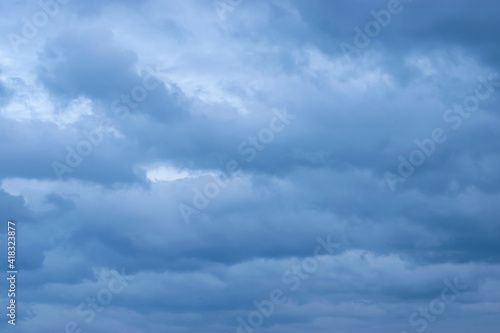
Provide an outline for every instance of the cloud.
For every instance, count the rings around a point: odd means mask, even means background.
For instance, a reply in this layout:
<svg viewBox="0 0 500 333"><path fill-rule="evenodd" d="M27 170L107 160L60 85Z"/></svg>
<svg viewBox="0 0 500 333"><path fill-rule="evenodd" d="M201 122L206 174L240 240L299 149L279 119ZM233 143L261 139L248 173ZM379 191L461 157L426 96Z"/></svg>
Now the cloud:
<svg viewBox="0 0 500 333"><path fill-rule="evenodd" d="M468 287L433 321L426 319L429 332L494 332L498 325L499 294L497 204L500 195L498 118L498 5L494 3L400 1L401 9L379 33L368 35L365 28L396 1L205 1L169 2L146 0L69 2L16 53L6 38L0 44L0 153L0 218L16 220L19 264L18 332L63 331L68 324L93 332L274 332L363 332L412 331L421 327L409 317L426 307L441 296L446 280L461 282ZM37 3L0 4L6 16L0 24L5 31L22 33L24 19L41 10ZM104 299L111 272L124 272L131 282L107 304ZM307 272L320 237L339 244L336 253L323 253L316 269ZM348 62L340 44L353 44L371 38ZM402 160L413 161L420 152L425 159L406 176L401 176ZM491 92L470 112L458 108L479 93ZM272 291L280 289L287 298L282 304L272 303ZM447 140L428 146L436 129L441 130ZM389 172L402 178L391 189L384 175ZM189 225L178 207L190 207ZM211 190L221 174L227 182ZM238 172L228 173L228 165L237 165ZM0 231L4 244L7 229Z"/></svg>

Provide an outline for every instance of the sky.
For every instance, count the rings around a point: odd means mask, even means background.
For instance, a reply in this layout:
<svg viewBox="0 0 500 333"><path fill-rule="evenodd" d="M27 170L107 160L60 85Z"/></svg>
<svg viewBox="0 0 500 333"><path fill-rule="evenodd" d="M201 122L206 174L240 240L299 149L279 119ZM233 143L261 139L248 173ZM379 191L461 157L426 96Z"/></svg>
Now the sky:
<svg viewBox="0 0 500 333"><path fill-rule="evenodd" d="M492 0L327 0L121 0L20 0L0 2L0 242L3 254L0 285L1 331L23 333L141 333L145 332L200 333L330 333L413 333L495 333L500 325L500 131L500 2ZM7 266L7 221L16 225L16 327L10 323Z"/></svg>

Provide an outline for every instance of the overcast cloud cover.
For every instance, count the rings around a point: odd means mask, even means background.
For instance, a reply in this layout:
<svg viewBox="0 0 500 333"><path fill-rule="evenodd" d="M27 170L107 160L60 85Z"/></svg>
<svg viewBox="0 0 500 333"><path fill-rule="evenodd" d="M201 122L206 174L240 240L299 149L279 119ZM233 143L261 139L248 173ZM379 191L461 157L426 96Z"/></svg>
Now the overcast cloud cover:
<svg viewBox="0 0 500 333"><path fill-rule="evenodd" d="M55 332L133 333L146 332L386 333L390 332L495 333L500 326L500 113L500 2L493 0L376 0L188 0L184 1L134 0L22 0L0 2L0 154L0 206L2 262L7 260L7 219L17 220L17 326L8 325L6 265L2 265L0 300L2 308L1 332Z"/></svg>

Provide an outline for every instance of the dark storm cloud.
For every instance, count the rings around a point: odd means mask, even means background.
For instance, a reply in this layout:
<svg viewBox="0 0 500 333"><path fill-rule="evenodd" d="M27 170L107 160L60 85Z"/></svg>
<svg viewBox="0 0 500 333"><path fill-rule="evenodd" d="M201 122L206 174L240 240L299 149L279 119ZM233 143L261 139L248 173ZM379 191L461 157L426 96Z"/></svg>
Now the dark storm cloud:
<svg viewBox="0 0 500 333"><path fill-rule="evenodd" d="M66 32L55 40L47 43L44 52L40 56L40 63L39 76L42 83L53 92L67 98L74 98L81 94L98 99L115 97L121 92L137 84L137 76L134 72L134 67L137 57L132 51L123 50L118 47L113 47L113 39L111 31L95 30L88 30L79 32Z"/></svg>
<svg viewBox="0 0 500 333"><path fill-rule="evenodd" d="M242 325L256 319L274 289L282 290L288 301L275 307L253 331L274 332L364 332L413 331L421 325L409 320L413 313L431 329L446 332L494 332L500 300L498 202L500 195L498 113L500 97L498 83L498 3L491 1L326 1L226 1L222 4L203 1L168 2L152 1L71 1L14 56L7 38L1 46L0 98L1 110L0 217L19 220L19 258L23 273L19 332L62 331L70 319L87 332L249 332ZM403 9L348 63L340 43L355 45L356 26L364 31L366 24L395 4ZM105 292L111 270L125 271L134 279L101 310L86 303ZM410 160L424 142L432 153L392 191L385 178L385 172L397 173L402 159ZM433 305L451 280L467 286L435 321L425 319L419 310ZM21 16L30 17L37 6L21 3L1 6L15 14L1 23L7 30L19 32ZM206 190L216 172L223 172L231 159L237 161L241 170L213 195ZM305 264L314 258L319 236L341 245L309 272ZM452 111L470 96L492 90L473 113ZM290 113L289 122L263 145L277 111ZM188 225L178 209L182 203L197 209ZM429 148L429 139L440 128L447 139ZM69 168L59 178L53 162ZM84 320L93 310L96 319L89 323ZM196 207L204 195L207 207ZM75 311L82 303L87 315Z"/></svg>

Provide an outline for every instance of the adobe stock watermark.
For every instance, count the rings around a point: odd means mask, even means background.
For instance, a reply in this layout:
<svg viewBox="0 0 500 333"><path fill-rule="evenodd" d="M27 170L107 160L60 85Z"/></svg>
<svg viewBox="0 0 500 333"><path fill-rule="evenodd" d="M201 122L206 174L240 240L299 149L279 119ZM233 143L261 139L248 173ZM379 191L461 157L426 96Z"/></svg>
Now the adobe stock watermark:
<svg viewBox="0 0 500 333"><path fill-rule="evenodd" d="M397 175L389 171L385 171L384 175L386 182L391 191L395 192L397 184L405 182L415 171L417 167L421 166L429 157L435 153L438 144L444 143L448 137L445 130L441 127L437 127L432 130L430 137L420 140L416 139L414 142L417 148L411 151L406 159L403 155L398 155L399 164L397 171ZM468 119L473 113L479 109L480 103L485 101L491 97L496 90L495 87L500 87L500 79L498 73L490 73L487 78L480 76L478 78L479 83L474 93L468 96L459 104L454 104L453 108L447 109L443 115L443 121L448 124L451 124L451 129L455 131L461 127L464 119Z"/></svg>
<svg viewBox="0 0 500 333"><path fill-rule="evenodd" d="M214 0L213 3L214 8L217 14L219 19L218 23L220 24L225 22L227 12L231 12L243 2L243 0Z"/></svg>
<svg viewBox="0 0 500 333"><path fill-rule="evenodd" d="M400 0L389 0L387 3L386 9L382 9L378 11L371 10L370 13L374 20L371 20L366 23L363 30L358 25L353 28L355 34L353 38L353 45L342 41L339 46L344 56L345 63L350 63L353 56L357 56L361 54L361 50L369 46L372 40L380 35L383 29L387 27L391 23L393 16L400 14L404 8ZM411 2L414 0L409 0L407 1Z"/></svg>
<svg viewBox="0 0 500 333"><path fill-rule="evenodd" d="M436 321L437 317L443 313L448 305L456 301L458 297L462 294L462 292L468 288L466 285L460 285L458 282L458 278L455 278L452 284L448 279L443 280L446 287L442 289L440 296L434 299L425 307L419 307L418 312L416 311L409 315L408 320L409 325L415 328L418 333L422 333L428 328L428 324ZM403 331L400 333L408 333L407 331Z"/></svg>
<svg viewBox="0 0 500 333"><path fill-rule="evenodd" d="M296 291L300 288L302 281L307 280L311 275L317 271L320 262L326 261L334 253L334 249L338 248L341 244L332 243L330 234L324 241L320 236L317 239L318 244L315 249L312 257L307 257L298 265L293 265L282 274L282 282L286 285L290 285L288 288L290 293ZM253 333L253 331L264 324L265 319L272 316L277 306L285 303L289 300L285 295L287 292L280 288L272 290L269 294L269 298L261 301L254 300L253 304L256 310L250 312L246 318L237 317L238 325L236 332L239 333Z"/></svg>
<svg viewBox="0 0 500 333"><path fill-rule="evenodd" d="M122 274L120 274L116 271L112 270L101 272L100 278L107 278L108 280L106 287L99 290L93 297L89 297L75 308L74 311L87 325L93 322L97 313L101 313L104 309L112 303L114 296L122 293L129 284L129 282L133 281L136 277L125 275L124 269L122 269ZM65 325L63 330L59 333L81 333L82 329L81 327L83 323L79 323L75 321L68 321Z"/></svg>
<svg viewBox="0 0 500 333"><path fill-rule="evenodd" d="M233 159L225 163L225 170L218 176L212 176L213 181L208 182L200 189L196 187L193 190L194 195L192 199L192 206L184 203L179 203L178 208L185 222L189 224L193 215L199 215L203 209L207 208L211 200L215 199L220 193L222 189L226 188L229 184L234 176L238 176L242 172L241 168L243 164ZM237 151L243 159L243 163L248 164L255 160L259 152L263 150L275 139L275 135L283 131L296 116L287 112L287 109L273 111L274 116L270 119L268 127L261 128L255 136L250 136L238 144Z"/></svg>
<svg viewBox="0 0 500 333"><path fill-rule="evenodd" d="M20 34L12 32L6 33L11 46L16 54L19 53L19 46L26 44L31 40L37 36L39 29L41 29L49 23L50 19L55 17L60 12L60 5L64 6L71 1L69 0L39 0L37 3L40 8L40 10L34 13L31 18L23 17L21 18L22 24Z"/></svg>
<svg viewBox="0 0 500 333"><path fill-rule="evenodd" d="M83 162L84 158L89 156L103 141L106 134L110 134L109 129L116 123L111 119L106 117L101 119L99 126L91 130L86 130L82 133L85 138L81 140L73 147L69 145L65 147L67 154L64 162L54 161L51 164L53 170L60 181L66 173L71 173ZM131 109L135 109L147 98L149 93L160 85L161 81L153 72L153 69L147 69L142 79L142 84L134 86L128 94L123 94L112 102L110 106L111 110L122 121L129 117Z"/></svg>

